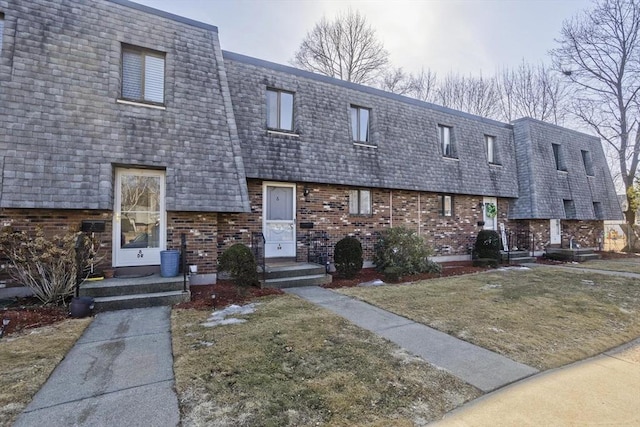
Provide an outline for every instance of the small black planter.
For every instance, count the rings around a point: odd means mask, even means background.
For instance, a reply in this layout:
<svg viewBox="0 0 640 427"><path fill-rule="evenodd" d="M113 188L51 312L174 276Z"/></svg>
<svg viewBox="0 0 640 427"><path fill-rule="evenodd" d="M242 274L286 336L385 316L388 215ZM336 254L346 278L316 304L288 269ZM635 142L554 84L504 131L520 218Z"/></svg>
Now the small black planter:
<svg viewBox="0 0 640 427"><path fill-rule="evenodd" d="M91 297L73 297L70 306L70 313L71 317L78 318L82 318L91 315L92 311L94 307L94 299Z"/></svg>

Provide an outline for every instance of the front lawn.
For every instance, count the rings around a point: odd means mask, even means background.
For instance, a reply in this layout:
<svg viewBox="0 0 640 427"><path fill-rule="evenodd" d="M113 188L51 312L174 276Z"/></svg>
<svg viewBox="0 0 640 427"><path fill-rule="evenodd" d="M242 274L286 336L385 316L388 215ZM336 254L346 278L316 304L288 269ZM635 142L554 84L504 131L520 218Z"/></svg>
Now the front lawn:
<svg viewBox="0 0 640 427"><path fill-rule="evenodd" d="M560 366L595 355L640 336L640 283L633 279L546 267L539 267L532 269L513 269L425 281L413 284L362 288L343 288L338 291L358 298L372 304L542 370Z"/></svg>
<svg viewBox="0 0 640 427"><path fill-rule="evenodd" d="M172 330L175 372L183 425L209 425L226 426L249 425L273 426L340 425L390 425L405 426L422 425L441 418L443 414L481 394L479 390L409 354L390 343L329 312L292 296L260 298L255 313L242 316L247 323L212 327L202 326L212 311L175 309L172 313Z"/></svg>
<svg viewBox="0 0 640 427"><path fill-rule="evenodd" d="M579 268L586 268L602 270L626 272L640 274L640 257L627 257L629 258L593 260L581 263L567 263L565 266Z"/></svg>

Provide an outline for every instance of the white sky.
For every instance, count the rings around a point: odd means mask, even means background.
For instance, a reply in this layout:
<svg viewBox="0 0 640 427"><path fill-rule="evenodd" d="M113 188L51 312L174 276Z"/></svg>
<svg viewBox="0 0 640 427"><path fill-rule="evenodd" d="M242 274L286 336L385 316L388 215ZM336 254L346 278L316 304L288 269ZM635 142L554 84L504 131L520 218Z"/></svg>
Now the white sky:
<svg viewBox="0 0 640 427"><path fill-rule="evenodd" d="M493 74L495 70L503 66L516 66L524 59L529 62L549 61L546 53L555 46L554 38L558 37L563 22L590 6L590 0L337 0L134 0L141 4L218 26L222 49L287 65L305 35L322 16L332 19L338 13L351 8L364 14L389 52L391 63L413 72L426 68L443 75L451 71L467 74Z"/></svg>

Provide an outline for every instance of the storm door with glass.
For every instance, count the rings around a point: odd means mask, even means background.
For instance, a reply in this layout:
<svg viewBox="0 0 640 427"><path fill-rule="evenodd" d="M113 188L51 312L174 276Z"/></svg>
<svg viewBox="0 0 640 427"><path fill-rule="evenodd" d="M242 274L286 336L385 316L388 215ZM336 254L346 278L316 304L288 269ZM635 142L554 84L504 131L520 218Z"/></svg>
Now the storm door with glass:
<svg viewBox="0 0 640 427"><path fill-rule="evenodd" d="M166 222L164 201L165 195L165 175L163 171L131 169L117 169L115 180L115 190L113 236L113 258L115 266L133 266L156 265L160 264L160 251L165 248Z"/></svg>
<svg viewBox="0 0 640 427"><path fill-rule="evenodd" d="M295 188L295 184L289 184L272 183L264 185L263 191L264 203L264 222L263 226L265 241L265 256L269 258L278 257L296 257L296 251Z"/></svg>

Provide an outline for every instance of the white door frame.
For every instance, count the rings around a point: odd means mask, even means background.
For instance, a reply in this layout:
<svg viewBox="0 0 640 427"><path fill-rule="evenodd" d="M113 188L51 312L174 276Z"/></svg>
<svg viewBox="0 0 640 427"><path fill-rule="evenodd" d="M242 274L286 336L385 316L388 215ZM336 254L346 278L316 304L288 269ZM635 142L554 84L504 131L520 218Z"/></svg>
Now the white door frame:
<svg viewBox="0 0 640 427"><path fill-rule="evenodd" d="M115 168L113 223L112 258L114 267L160 265L160 251L166 249L166 222L165 199L165 171L158 170L127 168ZM157 227L156 233L158 238L157 247L149 247L143 241L139 244L132 244L130 235L126 237L122 229L123 219L121 208L121 196L122 178L126 175L156 177L160 178L159 183L159 211L155 214L148 211L138 213L138 215L147 217L147 224L152 219L157 223L150 227ZM123 248L123 239L125 245L130 244L130 248ZM134 218L133 231L137 232ZM150 231L148 230L140 231L139 235ZM147 244L150 235L147 233Z"/></svg>
<svg viewBox="0 0 640 427"><path fill-rule="evenodd" d="M483 216L483 220L485 224L482 229L489 230L493 230L498 231L498 212L497 210L498 206L496 197L483 197L483 205L482 203L483 209L482 208ZM487 215L487 205L492 202L496 207L496 216L493 218L489 218Z"/></svg>
<svg viewBox="0 0 640 427"><path fill-rule="evenodd" d="M561 220L559 219L551 219L550 222L550 244L561 244L562 238L562 231Z"/></svg>
<svg viewBox="0 0 640 427"><path fill-rule="evenodd" d="M274 182L263 182L263 232L265 240L265 258L284 257L296 257L296 183ZM292 188L292 220L268 220L268 191L269 187ZM287 231L291 230L291 240L286 240L270 241L270 231L269 226L274 226L279 227L284 227Z"/></svg>

